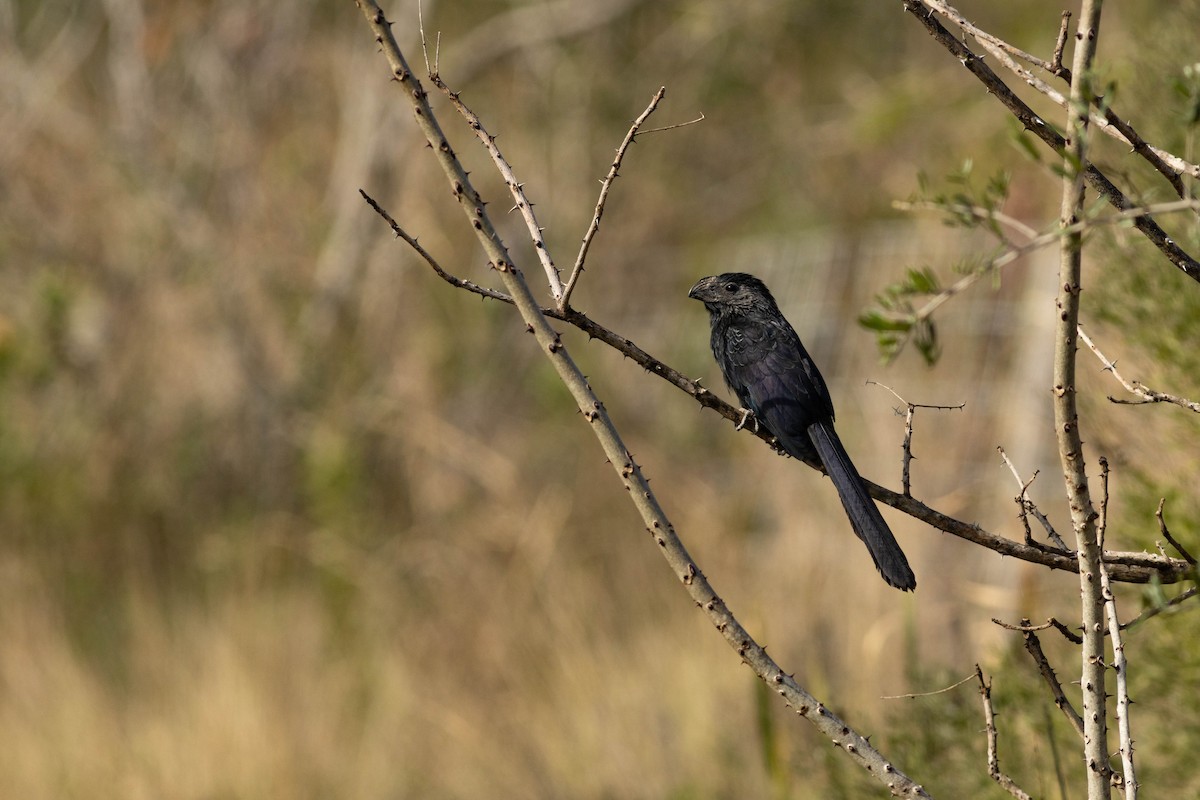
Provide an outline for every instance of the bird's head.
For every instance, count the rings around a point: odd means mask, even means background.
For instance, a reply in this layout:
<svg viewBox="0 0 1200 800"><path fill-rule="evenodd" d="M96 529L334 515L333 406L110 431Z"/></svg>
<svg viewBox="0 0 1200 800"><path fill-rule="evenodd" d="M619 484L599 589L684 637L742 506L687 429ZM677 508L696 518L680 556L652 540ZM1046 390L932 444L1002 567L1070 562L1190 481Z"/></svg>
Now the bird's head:
<svg viewBox="0 0 1200 800"><path fill-rule="evenodd" d="M756 277L745 273L725 273L700 279L689 291L688 296L704 303L710 313L716 315L745 313L757 310L768 311L777 309L776 303L764 283Z"/></svg>

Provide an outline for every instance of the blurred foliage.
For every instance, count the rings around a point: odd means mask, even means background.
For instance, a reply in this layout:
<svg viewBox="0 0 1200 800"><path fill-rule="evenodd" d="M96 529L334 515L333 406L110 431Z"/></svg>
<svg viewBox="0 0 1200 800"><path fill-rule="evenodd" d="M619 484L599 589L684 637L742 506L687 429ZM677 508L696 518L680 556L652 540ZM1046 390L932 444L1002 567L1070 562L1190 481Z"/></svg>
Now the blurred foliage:
<svg viewBox="0 0 1200 800"><path fill-rule="evenodd" d="M0 607L0 797L865 797L884 793L780 705L756 704L752 681L671 580L558 381L508 308L448 289L397 243L356 194L365 187L451 270L481 282L492 281L352 4L322 0L172 3L0 1ZM924 228L890 208L923 175L947 175L971 158L976 174L1011 176L980 191L1035 226L1058 213L1052 174L1019 156L1002 110L895 5L618 1L536 5L467 0L423 5L427 33L441 32L440 70L489 125L534 199L555 258L567 264L590 218L599 180L629 123L661 84L669 94L648 127L707 116L701 125L639 137L615 186L576 305L690 374L712 377L704 315L684 298L695 277L735 266L767 276L832 382L843 433L862 468L893 477L899 433L882 400L861 387L876 368L853 319L888 284L935 292L941 263L960 261L974 231ZM821 478L760 448L608 350L566 336L709 576L806 684L876 731L904 769L953 796L988 796L976 699L968 687L887 713L876 698L937 683L984 660L1005 713L1003 763L1034 786L1055 784L1040 738L1047 695L986 621L989 615L1060 613L1073 588L896 520L923 587L903 603L878 583ZM917 446L932 455L915 488L959 516L1016 530L992 448L1030 431L1041 442L1045 387L1016 318L1047 303L1034 268L1016 267L992 291L979 286L939 317L941 362L913 378L902 356L884 377L918 392L970 399L971 417L918 430ZM1115 231L1091 309L1161 388L1196 395L1195 291L1127 232ZM1169 9L1113 8L1103 34L1116 108L1173 152L1192 148L1197 3ZM1177 410L1110 408L1096 401L1096 438L1115 452L1121 546L1150 545L1154 498L1167 493L1171 526L1187 542L1196 536L1194 424ZM1185 609L1135 629L1141 754L1146 786L1195 794L1193 778L1176 770L1200 738L1178 710L1195 707L1197 649ZM962 10L1017 45L1042 53L1051 47L1059 11L1020 0ZM505 208L503 185L457 120L439 104L445 129L495 208ZM415 2L387 8L412 63L420 63ZM1100 150L1140 186L1156 184L1119 146ZM520 260L531 255L511 214L500 230ZM1027 469L1043 465L1043 450L1029 447ZM1117 389L1094 374L1095 397Z"/></svg>

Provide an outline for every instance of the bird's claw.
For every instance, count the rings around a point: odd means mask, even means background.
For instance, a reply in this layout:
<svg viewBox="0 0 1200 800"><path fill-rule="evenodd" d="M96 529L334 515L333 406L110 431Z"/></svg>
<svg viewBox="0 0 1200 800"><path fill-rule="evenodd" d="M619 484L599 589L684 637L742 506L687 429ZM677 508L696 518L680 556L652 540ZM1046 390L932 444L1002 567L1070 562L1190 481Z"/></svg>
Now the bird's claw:
<svg viewBox="0 0 1200 800"><path fill-rule="evenodd" d="M753 411L750 409L744 408L741 409L742 415L740 420L735 426L735 430L738 431L742 430L747 424L749 422L753 422L753 430L756 434L759 430L759 426L757 418Z"/></svg>

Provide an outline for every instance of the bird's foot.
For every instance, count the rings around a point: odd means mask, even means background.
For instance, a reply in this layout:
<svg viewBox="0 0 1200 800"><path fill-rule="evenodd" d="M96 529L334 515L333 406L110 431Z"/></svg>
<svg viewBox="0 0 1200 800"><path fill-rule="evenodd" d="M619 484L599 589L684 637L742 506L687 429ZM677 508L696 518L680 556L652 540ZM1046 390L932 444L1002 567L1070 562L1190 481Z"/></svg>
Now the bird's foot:
<svg viewBox="0 0 1200 800"><path fill-rule="evenodd" d="M759 424L756 416L751 409L743 408L741 410L742 415L740 421L735 425L735 430L740 431L749 423L753 423L753 430L756 434L759 430Z"/></svg>

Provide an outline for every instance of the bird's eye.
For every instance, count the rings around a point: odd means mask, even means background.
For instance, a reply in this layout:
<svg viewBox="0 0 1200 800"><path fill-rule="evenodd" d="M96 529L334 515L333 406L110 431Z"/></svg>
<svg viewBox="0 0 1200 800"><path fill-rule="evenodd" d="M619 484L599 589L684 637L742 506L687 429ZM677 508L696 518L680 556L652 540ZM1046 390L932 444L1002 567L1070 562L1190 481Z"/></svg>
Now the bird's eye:
<svg viewBox="0 0 1200 800"><path fill-rule="evenodd" d="M727 292L732 293L736 292L738 288L737 284L733 282L725 284L724 288Z"/></svg>

